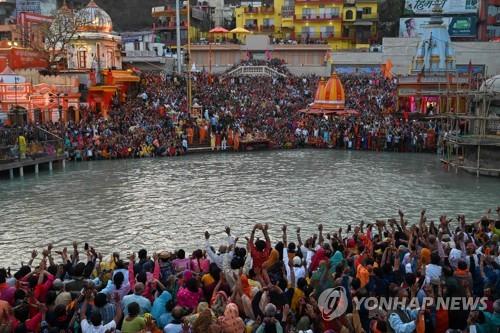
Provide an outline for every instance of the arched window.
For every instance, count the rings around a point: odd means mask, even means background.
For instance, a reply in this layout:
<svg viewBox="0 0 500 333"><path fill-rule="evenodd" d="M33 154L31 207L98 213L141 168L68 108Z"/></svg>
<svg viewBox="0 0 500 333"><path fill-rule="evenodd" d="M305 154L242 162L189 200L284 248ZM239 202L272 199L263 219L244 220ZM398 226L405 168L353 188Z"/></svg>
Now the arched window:
<svg viewBox="0 0 500 333"><path fill-rule="evenodd" d="M348 20L352 20L353 18L353 12L352 10L348 10L347 12L346 10L346 18L344 19Z"/></svg>

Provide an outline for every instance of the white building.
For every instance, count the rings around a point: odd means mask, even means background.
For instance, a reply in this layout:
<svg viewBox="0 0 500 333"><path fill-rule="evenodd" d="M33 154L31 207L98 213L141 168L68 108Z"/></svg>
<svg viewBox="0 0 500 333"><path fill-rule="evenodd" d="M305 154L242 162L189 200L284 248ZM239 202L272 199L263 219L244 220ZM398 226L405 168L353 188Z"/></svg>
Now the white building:
<svg viewBox="0 0 500 333"><path fill-rule="evenodd" d="M97 72L104 69L122 69L121 42L121 37L113 32L113 25L110 16L92 0L91 0L87 6L76 13L77 17L85 23L82 27L80 27L78 32L69 44L67 55L67 65L69 70L94 70Z"/></svg>

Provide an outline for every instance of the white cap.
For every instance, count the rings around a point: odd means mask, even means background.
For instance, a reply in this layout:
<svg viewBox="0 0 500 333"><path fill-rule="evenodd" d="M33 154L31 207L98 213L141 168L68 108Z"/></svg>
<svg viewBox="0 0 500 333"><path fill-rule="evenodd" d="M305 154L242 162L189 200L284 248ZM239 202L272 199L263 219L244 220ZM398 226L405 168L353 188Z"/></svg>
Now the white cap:
<svg viewBox="0 0 500 333"><path fill-rule="evenodd" d="M302 263L302 259L300 257L296 256L293 259L293 265L296 266L300 266Z"/></svg>

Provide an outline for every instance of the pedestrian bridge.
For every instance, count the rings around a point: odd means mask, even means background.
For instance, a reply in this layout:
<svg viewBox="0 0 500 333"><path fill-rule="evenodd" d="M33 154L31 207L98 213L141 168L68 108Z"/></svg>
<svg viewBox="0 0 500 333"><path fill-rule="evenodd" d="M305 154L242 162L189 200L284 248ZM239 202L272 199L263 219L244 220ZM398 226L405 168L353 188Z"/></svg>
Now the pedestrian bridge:
<svg viewBox="0 0 500 333"><path fill-rule="evenodd" d="M274 69L267 66L253 66L241 65L236 68L229 71L225 76L257 76L278 77L276 76L286 77L286 74L281 73Z"/></svg>

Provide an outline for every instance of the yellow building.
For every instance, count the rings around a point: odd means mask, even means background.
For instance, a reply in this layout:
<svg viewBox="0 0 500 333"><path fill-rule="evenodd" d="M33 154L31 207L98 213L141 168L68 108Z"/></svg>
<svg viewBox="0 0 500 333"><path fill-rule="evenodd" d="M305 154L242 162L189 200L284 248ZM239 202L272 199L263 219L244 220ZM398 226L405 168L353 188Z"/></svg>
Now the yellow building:
<svg viewBox="0 0 500 333"><path fill-rule="evenodd" d="M255 33L263 33L271 35L276 38L282 38L308 44L327 44L333 49L366 48L377 38L376 23L378 16L378 4L376 0L275 0L273 6L243 6L235 9L236 26L245 28Z"/></svg>

